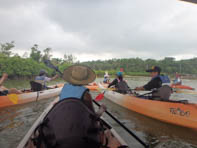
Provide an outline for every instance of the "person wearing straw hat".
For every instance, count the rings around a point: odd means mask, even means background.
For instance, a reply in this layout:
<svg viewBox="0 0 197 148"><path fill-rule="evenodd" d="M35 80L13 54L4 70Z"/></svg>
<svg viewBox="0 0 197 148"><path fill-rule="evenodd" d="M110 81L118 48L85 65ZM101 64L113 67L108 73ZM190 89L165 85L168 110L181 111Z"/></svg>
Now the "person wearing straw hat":
<svg viewBox="0 0 197 148"><path fill-rule="evenodd" d="M68 82L69 83L65 84L60 94L60 101L65 99L72 98L79 99L90 109L95 113L92 101L92 98L89 92L89 89L88 89L82 85L86 85L94 81L96 77L96 75L95 73L90 67L82 65L73 65L64 70L63 77L64 80ZM96 114L99 116L101 116L104 111L106 110L106 107L103 103L100 108Z"/></svg>
<svg viewBox="0 0 197 148"><path fill-rule="evenodd" d="M83 86L94 81L96 77L94 71L90 68L86 66L80 65L72 65L64 70L63 79L68 82L64 86L60 94L60 99L53 107L50 111L45 117L45 118L38 128L39 130L39 135L37 136L38 144L42 143L45 147L64 148L86 148L84 147L91 148L99 148L104 145L102 138L104 135L102 127L102 123L99 118L106 109L106 107L102 104L97 114L94 110L94 107L92 103L92 99L88 89Z"/></svg>

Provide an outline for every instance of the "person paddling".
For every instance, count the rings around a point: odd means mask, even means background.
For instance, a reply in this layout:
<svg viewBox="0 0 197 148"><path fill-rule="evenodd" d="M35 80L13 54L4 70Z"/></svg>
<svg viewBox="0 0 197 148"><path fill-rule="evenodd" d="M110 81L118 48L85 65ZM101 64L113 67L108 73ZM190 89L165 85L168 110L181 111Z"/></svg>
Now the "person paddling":
<svg viewBox="0 0 197 148"><path fill-rule="evenodd" d="M172 89L168 86L170 83L170 79L166 76L160 74L161 70L161 68L157 66L154 66L150 69L146 70L146 72L150 72L150 75L152 78L148 83L143 86L139 87L136 87L135 90L137 91L144 90L153 91L152 96L154 97L152 98L157 98L161 99L162 98L164 100L168 100L171 94Z"/></svg>
<svg viewBox="0 0 197 148"><path fill-rule="evenodd" d="M95 112L94 109L92 101L92 98L89 92L89 91L90 90L83 86L93 82L95 80L96 76L96 75L92 69L86 66L80 65L73 65L75 66L71 66L64 70L63 77L64 80L68 82L69 83L65 84L60 94L60 101L69 98L74 98L81 99L86 106L94 112ZM98 116L101 116L102 114L106 109L105 105L103 104L102 104L99 111L97 113Z"/></svg>
<svg viewBox="0 0 197 148"><path fill-rule="evenodd" d="M41 83L42 84L44 89L47 89L48 88L46 84L46 83L56 79L60 76L57 75L57 73L54 77L50 78L46 76L47 72L45 70L41 69L39 73L39 74L40 75L35 77L35 82Z"/></svg>
<svg viewBox="0 0 197 148"><path fill-rule="evenodd" d="M175 80L173 80L173 85L181 85L182 83L180 75L176 72L175 75Z"/></svg>
<svg viewBox="0 0 197 148"><path fill-rule="evenodd" d="M125 94L128 93L130 93L130 88L125 80L123 80L123 73L121 72L117 72L116 75L118 77L114 79L108 86L109 89L111 86L115 86L117 92Z"/></svg>
<svg viewBox="0 0 197 148"><path fill-rule="evenodd" d="M68 82L64 86L60 94L59 100L50 111L46 116L44 120L38 128L37 128L39 132L36 137L37 144L36 142L37 147L42 146L42 148L54 147L55 148L99 148L103 146L102 138L104 135L104 129L102 129L102 124L99 119L99 118L106 109L105 105L102 105L96 113L92 102L92 98L90 94L88 89L83 86L94 81L96 76L93 70L86 66L78 65L73 65L64 70L63 79ZM106 147L109 145L106 143Z"/></svg>
<svg viewBox="0 0 197 148"><path fill-rule="evenodd" d="M104 77L103 83L109 84L110 78L107 71L106 70Z"/></svg>
<svg viewBox="0 0 197 148"><path fill-rule="evenodd" d="M139 87L137 87L134 89L138 91L143 90L151 90L160 88L162 85L162 81L160 77L161 68L157 66L154 66L150 69L146 70L146 72L150 72L150 75L152 78L148 83L143 86Z"/></svg>
<svg viewBox="0 0 197 148"><path fill-rule="evenodd" d="M8 75L7 73L3 73L3 74L0 80L0 96L4 96L8 94L21 94L22 92L21 91L16 89L17 88L11 88L9 89L4 86L3 85L4 81L7 79Z"/></svg>

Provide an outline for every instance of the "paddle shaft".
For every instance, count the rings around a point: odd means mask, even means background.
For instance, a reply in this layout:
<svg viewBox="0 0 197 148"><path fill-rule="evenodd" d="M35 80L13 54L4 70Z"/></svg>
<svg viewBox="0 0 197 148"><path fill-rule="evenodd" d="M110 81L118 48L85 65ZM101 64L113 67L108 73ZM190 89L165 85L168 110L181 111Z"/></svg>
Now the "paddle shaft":
<svg viewBox="0 0 197 148"><path fill-rule="evenodd" d="M148 147L150 146L145 143L138 137L130 130L123 124L110 113L111 112L105 111L107 115L108 115L114 120L121 126L131 135L140 143L146 148L150 148ZM96 105L100 107L100 104L98 103L94 100L93 101Z"/></svg>
<svg viewBox="0 0 197 148"><path fill-rule="evenodd" d="M62 77L63 75L63 73L58 69L59 68L55 66L49 61L51 60L45 60L44 63L49 67L54 69L58 72L59 72Z"/></svg>

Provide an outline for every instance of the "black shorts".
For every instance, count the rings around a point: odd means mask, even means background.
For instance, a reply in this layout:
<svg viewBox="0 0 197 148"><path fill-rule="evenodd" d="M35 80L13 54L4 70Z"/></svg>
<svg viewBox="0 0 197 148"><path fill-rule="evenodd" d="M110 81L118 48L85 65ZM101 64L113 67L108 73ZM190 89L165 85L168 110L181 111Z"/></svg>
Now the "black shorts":
<svg viewBox="0 0 197 148"><path fill-rule="evenodd" d="M4 91L0 91L0 96L5 96L9 93L8 90L2 90Z"/></svg>

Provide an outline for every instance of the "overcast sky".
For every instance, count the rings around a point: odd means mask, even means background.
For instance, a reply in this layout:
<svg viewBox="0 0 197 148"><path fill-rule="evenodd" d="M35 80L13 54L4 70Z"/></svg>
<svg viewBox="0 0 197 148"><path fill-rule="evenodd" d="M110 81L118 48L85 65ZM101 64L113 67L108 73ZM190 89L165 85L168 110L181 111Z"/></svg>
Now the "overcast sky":
<svg viewBox="0 0 197 148"><path fill-rule="evenodd" d="M197 5L176 0L0 0L0 43L15 41L15 47L13 51L22 55L25 51L30 53L30 48L35 44L39 44L39 49L42 50L48 47L52 48L53 53L53 57L63 58L63 54L73 54L79 61L98 60L96 59L128 58L139 57L145 59L152 58L157 59L161 59L165 57L174 57L178 59L192 58L197 56Z"/></svg>

